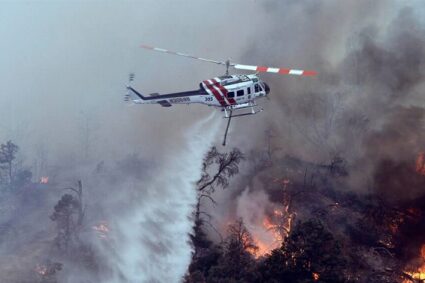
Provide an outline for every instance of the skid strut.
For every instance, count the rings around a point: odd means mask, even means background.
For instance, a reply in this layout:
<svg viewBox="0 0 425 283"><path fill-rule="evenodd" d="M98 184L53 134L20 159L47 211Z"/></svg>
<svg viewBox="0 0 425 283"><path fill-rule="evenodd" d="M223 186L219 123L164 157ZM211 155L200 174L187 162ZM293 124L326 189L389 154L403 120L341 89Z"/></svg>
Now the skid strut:
<svg viewBox="0 0 425 283"><path fill-rule="evenodd" d="M229 107L223 108L223 110L225 114L224 118L228 119L228 122L226 128L222 145L225 146L230 125L232 117L239 117L251 115L254 115L264 110L261 108L256 108L257 104L250 102L243 105L238 105L238 107ZM233 115L233 111L245 109L249 107L251 111L246 113L237 114Z"/></svg>

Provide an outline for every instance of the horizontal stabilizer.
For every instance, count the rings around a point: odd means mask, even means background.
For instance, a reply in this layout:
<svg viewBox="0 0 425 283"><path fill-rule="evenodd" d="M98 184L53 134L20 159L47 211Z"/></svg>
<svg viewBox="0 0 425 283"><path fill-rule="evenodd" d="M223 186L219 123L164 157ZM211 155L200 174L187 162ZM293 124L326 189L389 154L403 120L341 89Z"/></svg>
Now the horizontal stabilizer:
<svg viewBox="0 0 425 283"><path fill-rule="evenodd" d="M163 107L170 107L173 105L166 100L163 100L156 102L161 105Z"/></svg>

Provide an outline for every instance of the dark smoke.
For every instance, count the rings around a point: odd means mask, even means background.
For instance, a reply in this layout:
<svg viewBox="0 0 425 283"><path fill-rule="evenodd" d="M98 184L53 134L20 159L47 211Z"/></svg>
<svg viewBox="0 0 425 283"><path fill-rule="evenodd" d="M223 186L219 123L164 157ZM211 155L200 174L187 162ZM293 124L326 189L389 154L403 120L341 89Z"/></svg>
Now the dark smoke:
<svg viewBox="0 0 425 283"><path fill-rule="evenodd" d="M379 1L359 1L351 7L344 9L337 4L331 10L329 6L311 1L304 1L285 5L268 3L265 7L272 18L281 18L285 23L286 29L297 26L297 33L273 30L266 39L272 37L274 45L282 47L282 55L271 52L266 53L262 46L256 42L252 51L247 54L245 58L272 58L273 64L297 61L297 66L319 70L318 79L304 79L264 77L265 81L272 81L272 92L273 108L267 125L275 128L281 156L286 154L295 155L314 162L327 162L336 155L346 159L354 171L351 175L356 176L358 170L363 179L373 177L375 167L382 159L409 160L414 166L415 156L422 150L424 139L422 132L424 104L419 94L423 91L425 68L424 59L425 51L424 27L420 22L413 8L391 9L381 6ZM286 50L297 37L302 37L305 42L294 57L289 59ZM301 23L297 20L287 21L293 17L290 9L301 10L310 21ZM362 14L362 21L354 16L367 11L380 6L381 18L371 14ZM339 7L345 18L340 15L329 16L330 10L335 13ZM320 40L315 40L319 33L324 37ZM336 51L343 46L343 51ZM269 10L271 4L275 9Z"/></svg>
<svg viewBox="0 0 425 283"><path fill-rule="evenodd" d="M423 177L414 172L417 155L425 149L425 137L423 132L425 104L422 96L425 89L425 28L420 2L399 3L384 1L334 1L320 2L308 1L267 1L262 4L262 11L269 19L251 42L241 61L253 64L318 70L318 78L277 77L266 73L261 77L271 85L270 102L264 101L266 111L262 119L253 119L249 122L242 121L238 123L237 134L250 132L250 139L235 137L235 143L264 157L269 144L273 150L274 166L264 172L255 169L255 162L248 165L246 178L240 179L237 192L218 192L216 197L227 210L219 209L217 216L217 225L235 217L243 217L248 224L252 224L252 219L261 219L265 213L280 203L282 198L276 198L273 191L268 191L270 177L278 178L285 174L279 167L289 156L307 162L298 168L303 171L312 164L327 165L336 160L341 160L349 174L336 186L341 190L359 193L379 193L385 200L400 204L423 196ZM240 204L236 210L233 205L235 201ZM267 130L272 132L268 139Z"/></svg>

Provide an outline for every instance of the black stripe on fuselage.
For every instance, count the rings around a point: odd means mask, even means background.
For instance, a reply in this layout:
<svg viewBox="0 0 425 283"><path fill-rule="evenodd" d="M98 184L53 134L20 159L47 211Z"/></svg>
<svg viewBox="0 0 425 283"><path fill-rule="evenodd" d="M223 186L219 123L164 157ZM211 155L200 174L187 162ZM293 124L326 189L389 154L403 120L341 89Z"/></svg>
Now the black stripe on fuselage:
<svg viewBox="0 0 425 283"><path fill-rule="evenodd" d="M162 99L175 98L191 96L204 95L210 95L203 89L174 93L160 95L154 96L144 96L131 87L129 87L133 92L143 100L155 100Z"/></svg>

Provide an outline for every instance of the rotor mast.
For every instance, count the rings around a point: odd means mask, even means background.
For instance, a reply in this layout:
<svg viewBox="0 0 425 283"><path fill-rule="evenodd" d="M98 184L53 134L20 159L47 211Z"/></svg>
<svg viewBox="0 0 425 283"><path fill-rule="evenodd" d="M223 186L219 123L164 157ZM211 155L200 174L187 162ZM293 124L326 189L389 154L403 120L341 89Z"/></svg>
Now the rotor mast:
<svg viewBox="0 0 425 283"><path fill-rule="evenodd" d="M228 76L229 74L230 60L231 59L227 59L225 62L226 71L225 75Z"/></svg>

